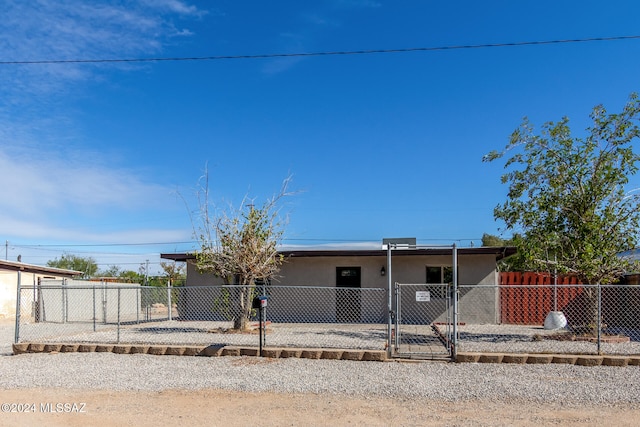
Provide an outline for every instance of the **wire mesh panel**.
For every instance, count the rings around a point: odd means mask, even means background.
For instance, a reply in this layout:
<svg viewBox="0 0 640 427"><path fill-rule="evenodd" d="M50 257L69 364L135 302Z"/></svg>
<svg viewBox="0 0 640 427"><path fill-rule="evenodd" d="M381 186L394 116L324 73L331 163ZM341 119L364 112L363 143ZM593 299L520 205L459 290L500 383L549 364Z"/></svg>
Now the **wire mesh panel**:
<svg viewBox="0 0 640 427"><path fill-rule="evenodd" d="M387 318L386 293L385 289L287 286L215 286L147 287L136 285L93 282L70 283L58 281L42 284L35 292L31 289L22 289L19 342L44 342L203 345L231 345L258 346L259 312L251 306L253 298L260 295L266 296L268 303L264 310L265 345L283 347L316 347L358 349L383 349L387 341Z"/></svg>
<svg viewBox="0 0 640 427"><path fill-rule="evenodd" d="M640 354L640 288L628 285L546 285L518 285L496 286L466 285L460 286L458 350L468 352L592 354Z"/></svg>
<svg viewBox="0 0 640 427"><path fill-rule="evenodd" d="M434 357L449 357L451 353L452 338L451 333L451 309L450 286L446 284L397 284L395 286L395 297L396 307L395 326L393 331L394 355L399 356Z"/></svg>

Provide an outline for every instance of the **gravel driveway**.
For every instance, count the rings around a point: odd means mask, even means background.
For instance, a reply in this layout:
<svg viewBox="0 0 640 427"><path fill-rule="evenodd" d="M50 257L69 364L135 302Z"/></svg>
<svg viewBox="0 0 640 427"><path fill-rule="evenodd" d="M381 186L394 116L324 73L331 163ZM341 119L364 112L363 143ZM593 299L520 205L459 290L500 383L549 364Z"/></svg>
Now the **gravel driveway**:
<svg viewBox="0 0 640 427"><path fill-rule="evenodd" d="M13 325L1 324L0 329L0 389L51 388L122 391L131 390L143 391L216 389L234 391L329 394L394 398L424 398L455 402L489 398L493 401L512 401L572 404L640 404L640 367L588 367L564 365L457 364L441 362L362 362L298 359L269 359L238 357L187 357L140 355L120 355L108 353L23 354L9 357L13 335Z"/></svg>

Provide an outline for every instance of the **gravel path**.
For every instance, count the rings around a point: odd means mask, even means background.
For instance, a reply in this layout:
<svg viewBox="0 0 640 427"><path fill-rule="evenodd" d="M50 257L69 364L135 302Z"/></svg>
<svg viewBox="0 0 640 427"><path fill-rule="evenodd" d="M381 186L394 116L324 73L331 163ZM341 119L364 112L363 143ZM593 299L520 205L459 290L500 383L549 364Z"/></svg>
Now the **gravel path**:
<svg viewBox="0 0 640 427"><path fill-rule="evenodd" d="M334 394L338 395L388 397L403 399L425 398L446 401L489 400L493 401L551 403L569 406L591 404L612 405L640 403L640 367L587 367L563 365L456 364L437 362L388 363L298 359L266 359L242 357L220 357L216 358L137 355L119 355L107 353L24 354L15 356L5 355L11 351L12 327L0 324L0 389L47 388L125 391L153 391L177 389L193 390L212 389L263 392Z"/></svg>

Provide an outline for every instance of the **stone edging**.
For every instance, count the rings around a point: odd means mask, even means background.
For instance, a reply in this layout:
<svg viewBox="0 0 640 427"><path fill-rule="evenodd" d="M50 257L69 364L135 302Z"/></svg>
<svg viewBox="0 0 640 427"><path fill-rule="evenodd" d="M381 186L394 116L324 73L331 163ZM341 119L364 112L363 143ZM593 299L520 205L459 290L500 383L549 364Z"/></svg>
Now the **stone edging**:
<svg viewBox="0 0 640 427"><path fill-rule="evenodd" d="M458 353L456 357L456 362L461 363L499 363L522 364L570 364L584 366L640 366L640 355L626 356L602 355L582 355L560 354L516 354L494 353Z"/></svg>
<svg viewBox="0 0 640 427"><path fill-rule="evenodd" d="M111 344L33 343L18 343L13 345L13 354L34 353L102 352L109 352L119 354L138 354L215 357L220 356L259 356L259 349L255 347L223 346L181 346L159 345ZM497 363L520 364L568 364L584 366L640 366L640 355L625 356L605 355L538 354L508 353L458 353L455 362L460 363ZM263 349L263 357L272 358L296 358L365 361L389 361L385 350L363 350L283 348L269 347ZM394 357L393 361L403 361Z"/></svg>
<svg viewBox="0 0 640 427"><path fill-rule="evenodd" d="M87 344L43 343L13 343L13 354L35 353L102 352L110 352L118 354L138 354L215 357L220 356L259 356L259 349L254 347L222 346L181 346L159 345L111 344ZM331 349L306 349L269 347L263 349L263 356L269 358L287 358L292 357L297 358L366 361L387 361L386 352L382 350L353 350Z"/></svg>

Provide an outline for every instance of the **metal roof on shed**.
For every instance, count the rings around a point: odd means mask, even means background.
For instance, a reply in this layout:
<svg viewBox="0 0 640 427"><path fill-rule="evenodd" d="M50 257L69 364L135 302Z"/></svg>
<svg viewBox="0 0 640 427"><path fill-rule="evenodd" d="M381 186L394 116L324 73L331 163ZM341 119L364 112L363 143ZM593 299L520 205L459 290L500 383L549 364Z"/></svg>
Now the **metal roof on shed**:
<svg viewBox="0 0 640 427"><path fill-rule="evenodd" d="M12 271L19 271L38 274L47 274L66 277L71 277L81 275L83 274L83 272L72 270L30 264L5 260L0 260L0 269Z"/></svg>

